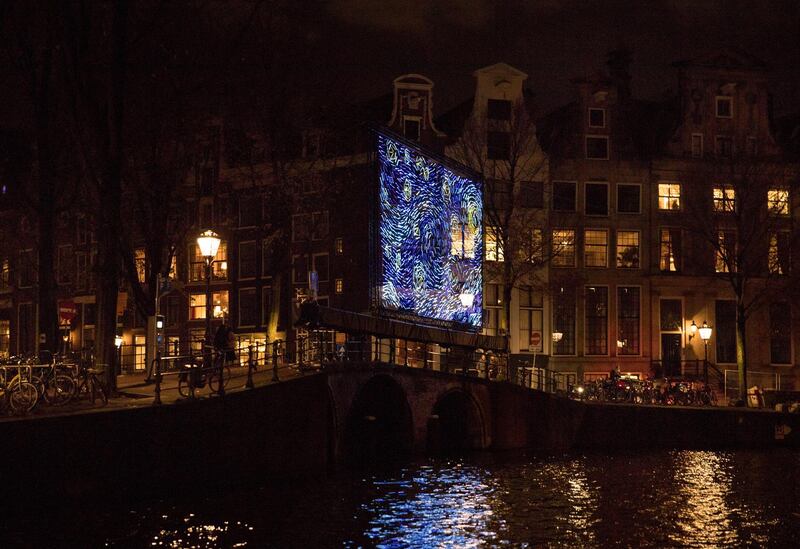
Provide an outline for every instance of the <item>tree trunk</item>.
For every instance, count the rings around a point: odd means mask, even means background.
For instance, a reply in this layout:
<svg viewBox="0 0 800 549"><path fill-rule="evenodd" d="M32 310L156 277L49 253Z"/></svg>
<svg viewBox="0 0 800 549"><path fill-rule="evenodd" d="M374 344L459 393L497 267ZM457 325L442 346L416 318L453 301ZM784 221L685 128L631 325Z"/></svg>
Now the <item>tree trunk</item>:
<svg viewBox="0 0 800 549"><path fill-rule="evenodd" d="M54 241L55 237L54 222L56 214L55 202L56 196L53 175L53 167L48 133L48 113L37 112L37 162L38 166L37 219L38 256L37 267L38 293L38 331L45 336L39 347L55 353L59 351L57 310L56 297L55 250ZM47 110L47 105L38 105L37 110Z"/></svg>
<svg viewBox="0 0 800 549"><path fill-rule="evenodd" d="M504 269L503 302L504 322L505 335L507 343L507 351L511 353L511 304L513 285L510 275L510 266L505 264ZM510 261L510 259L506 257L506 261Z"/></svg>
<svg viewBox="0 0 800 549"><path fill-rule="evenodd" d="M737 303L736 340L736 345L737 367L738 372L739 398L747 405L747 367L746 344L746 319L743 303Z"/></svg>

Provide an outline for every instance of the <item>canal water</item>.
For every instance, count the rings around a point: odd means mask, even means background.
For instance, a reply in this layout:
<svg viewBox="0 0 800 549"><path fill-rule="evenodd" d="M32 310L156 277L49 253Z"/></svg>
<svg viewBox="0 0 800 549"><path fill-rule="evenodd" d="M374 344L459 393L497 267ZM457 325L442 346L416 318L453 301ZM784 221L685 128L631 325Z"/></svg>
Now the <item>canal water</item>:
<svg viewBox="0 0 800 549"><path fill-rule="evenodd" d="M773 450L769 451L663 451L632 454L543 456L522 453L502 454L477 454L451 459L434 459L366 471L352 471L296 482L270 485L213 496L180 497L121 509L104 509L101 503L88 509L64 513L43 523L41 519L6 521L0 531L6 540L1 546L44 547L284 547L697 547L800 547L800 452Z"/></svg>

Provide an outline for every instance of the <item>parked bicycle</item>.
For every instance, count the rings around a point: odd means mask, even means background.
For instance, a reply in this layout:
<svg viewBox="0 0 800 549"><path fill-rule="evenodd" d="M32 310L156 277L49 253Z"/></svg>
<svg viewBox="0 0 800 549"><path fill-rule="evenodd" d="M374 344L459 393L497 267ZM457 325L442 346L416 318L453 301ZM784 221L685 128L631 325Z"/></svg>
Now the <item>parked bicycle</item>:
<svg viewBox="0 0 800 549"><path fill-rule="evenodd" d="M214 351L212 358L212 366L209 368L203 368L202 364L198 364L199 361L192 361L184 365L182 370L178 376L178 392L183 397L187 397L194 398L196 389L201 389L207 385L210 391L214 393L218 393L220 388L220 383L226 389L231 379L231 368L230 364L226 359L224 352Z"/></svg>
<svg viewBox="0 0 800 549"><path fill-rule="evenodd" d="M15 414L25 414L31 411L37 405L39 398L39 394L34 384L29 381L30 377L30 367L25 365L19 365L15 366L0 366L0 402L2 402L3 409L8 410Z"/></svg>
<svg viewBox="0 0 800 549"><path fill-rule="evenodd" d="M76 399L86 398L90 400L93 405L99 400L102 406L108 404L108 391L98 375L102 377L103 370L88 367L86 363L81 363L79 367L79 380L75 389L74 395Z"/></svg>

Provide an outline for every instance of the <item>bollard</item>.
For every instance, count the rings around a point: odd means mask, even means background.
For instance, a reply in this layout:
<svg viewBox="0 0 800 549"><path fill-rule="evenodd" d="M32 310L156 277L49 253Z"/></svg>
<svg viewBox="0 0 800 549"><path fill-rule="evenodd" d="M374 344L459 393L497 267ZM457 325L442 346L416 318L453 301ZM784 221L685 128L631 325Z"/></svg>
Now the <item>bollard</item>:
<svg viewBox="0 0 800 549"><path fill-rule="evenodd" d="M154 399L153 405L162 405L161 396L161 384L162 380L161 369L161 356L160 351L157 351L155 361L155 376Z"/></svg>
<svg viewBox="0 0 800 549"><path fill-rule="evenodd" d="M278 371L278 346L281 340L276 340L278 341L273 342L272 357L272 369L273 373L272 378L272 382L279 382Z"/></svg>
<svg viewBox="0 0 800 549"><path fill-rule="evenodd" d="M248 366L247 379L245 387L251 389L254 387L253 378L253 368L254 364L253 359L253 348L252 344L248 346Z"/></svg>

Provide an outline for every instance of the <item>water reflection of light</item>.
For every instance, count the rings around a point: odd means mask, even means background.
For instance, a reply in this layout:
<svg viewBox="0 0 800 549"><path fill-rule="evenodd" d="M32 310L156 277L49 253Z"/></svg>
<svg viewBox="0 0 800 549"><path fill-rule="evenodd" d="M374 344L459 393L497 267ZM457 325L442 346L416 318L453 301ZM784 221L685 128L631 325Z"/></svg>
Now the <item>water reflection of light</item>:
<svg viewBox="0 0 800 549"><path fill-rule="evenodd" d="M732 514L739 511L729 507L727 501L731 494L731 478L725 453L692 451L677 453L676 479L681 496L686 499L679 511L676 525L679 529L674 540L684 543L690 540L695 544L711 546L733 545L737 543L737 531L732 526Z"/></svg>
<svg viewBox="0 0 800 549"><path fill-rule="evenodd" d="M206 549L222 547L232 547L239 548L248 546L247 536L254 529L246 523L241 521L225 521L215 524L205 523L190 512L181 519L163 514L161 518L164 523L159 531L153 535L150 543L151 547L202 549Z"/></svg>
<svg viewBox="0 0 800 549"><path fill-rule="evenodd" d="M457 466L441 470L426 467L420 468L411 479L374 483L377 493L373 499L361 507L369 516L369 526L365 534L377 547L477 547L496 540L497 532L488 524L493 514L490 501L494 488L486 482L485 475L479 468Z"/></svg>

